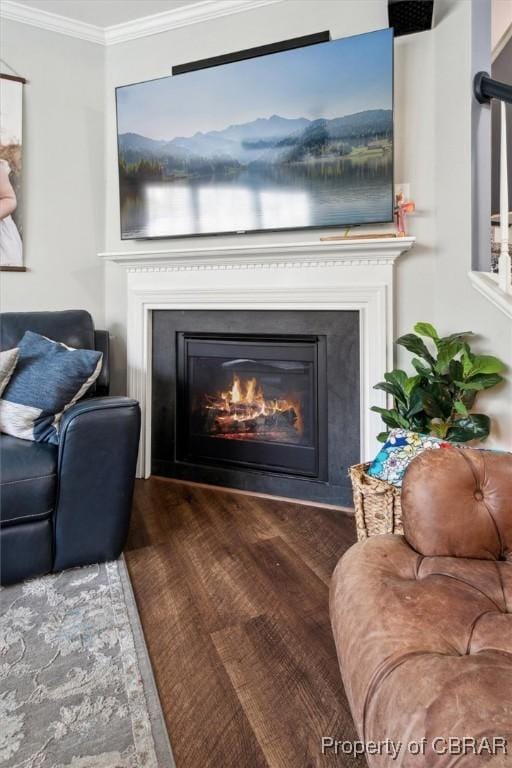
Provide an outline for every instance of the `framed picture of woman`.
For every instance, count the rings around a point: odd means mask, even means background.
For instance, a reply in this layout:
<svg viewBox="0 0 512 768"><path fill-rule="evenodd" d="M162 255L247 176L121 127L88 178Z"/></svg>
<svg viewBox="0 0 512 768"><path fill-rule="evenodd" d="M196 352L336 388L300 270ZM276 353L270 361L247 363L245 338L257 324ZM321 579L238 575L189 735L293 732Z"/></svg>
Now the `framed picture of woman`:
<svg viewBox="0 0 512 768"><path fill-rule="evenodd" d="M23 259L22 174L22 112L24 79L16 76L0 74L0 271L25 271Z"/></svg>

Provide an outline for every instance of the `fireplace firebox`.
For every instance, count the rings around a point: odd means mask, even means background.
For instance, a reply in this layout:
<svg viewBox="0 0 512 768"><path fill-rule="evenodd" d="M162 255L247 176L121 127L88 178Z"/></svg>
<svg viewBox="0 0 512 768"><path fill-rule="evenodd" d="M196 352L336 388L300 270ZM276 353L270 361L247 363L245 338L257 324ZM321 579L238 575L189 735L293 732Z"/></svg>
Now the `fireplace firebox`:
<svg viewBox="0 0 512 768"><path fill-rule="evenodd" d="M177 397L181 403L177 424L177 455L179 460L284 473L314 478L325 479L326 421L325 336L271 336L226 334L218 335L178 333Z"/></svg>
<svg viewBox="0 0 512 768"><path fill-rule="evenodd" d="M360 412L359 311L241 310L162 309L152 311L152 447L152 473L189 481L339 505L352 503L348 467L360 460Z"/></svg>

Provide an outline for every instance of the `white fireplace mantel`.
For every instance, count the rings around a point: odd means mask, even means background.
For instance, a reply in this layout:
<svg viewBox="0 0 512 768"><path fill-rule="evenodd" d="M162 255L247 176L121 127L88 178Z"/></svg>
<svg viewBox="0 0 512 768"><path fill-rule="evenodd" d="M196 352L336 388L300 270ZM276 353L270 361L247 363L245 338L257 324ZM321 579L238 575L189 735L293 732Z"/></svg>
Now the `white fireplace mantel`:
<svg viewBox="0 0 512 768"><path fill-rule="evenodd" d="M273 243L227 246L222 246L113 252L99 253L102 259L123 265L131 271L162 269L166 271L194 270L201 269L214 270L226 268L257 268L264 265L272 265L277 267L304 266L318 266L333 261L340 265L349 266L360 264L391 264L403 253L411 248L415 241L411 236L402 238L379 238L364 240L320 241L288 243Z"/></svg>
<svg viewBox="0 0 512 768"><path fill-rule="evenodd" d="M358 311L360 315L361 459L368 459L377 451L376 435L382 430L380 417L369 409L371 405L386 406L386 394L372 387L393 364L394 262L412 247L416 239L407 237L360 240L326 241L184 248L102 253L102 259L120 264L126 270L127 302L127 392L140 401L142 413L141 443L137 474L141 477L149 477L151 465L151 333L152 311L157 309L304 310Z"/></svg>

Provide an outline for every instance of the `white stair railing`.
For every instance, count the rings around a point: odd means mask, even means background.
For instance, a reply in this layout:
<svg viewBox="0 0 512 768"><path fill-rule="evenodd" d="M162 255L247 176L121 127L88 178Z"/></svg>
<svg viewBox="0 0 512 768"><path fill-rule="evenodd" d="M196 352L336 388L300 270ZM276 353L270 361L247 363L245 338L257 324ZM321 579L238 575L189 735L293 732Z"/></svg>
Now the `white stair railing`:
<svg viewBox="0 0 512 768"><path fill-rule="evenodd" d="M509 212L507 142L506 103L501 100L501 126L500 149L500 254L498 264L498 281L500 289L507 293L512 294L512 262L509 250Z"/></svg>

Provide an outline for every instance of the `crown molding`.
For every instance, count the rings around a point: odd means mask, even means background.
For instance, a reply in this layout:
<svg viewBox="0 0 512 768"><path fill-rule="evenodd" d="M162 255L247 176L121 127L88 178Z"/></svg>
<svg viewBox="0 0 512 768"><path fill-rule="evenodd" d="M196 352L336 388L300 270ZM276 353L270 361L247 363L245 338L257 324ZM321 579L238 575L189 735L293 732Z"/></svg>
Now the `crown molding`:
<svg viewBox="0 0 512 768"><path fill-rule="evenodd" d="M105 28L105 43L109 45L116 44L167 31L254 9L274 4L282 0L201 0L190 5L137 19L124 23Z"/></svg>
<svg viewBox="0 0 512 768"><path fill-rule="evenodd" d="M282 0L200 0L190 5L155 14L105 28L76 20L60 15L21 4L15 0L0 0L0 17L6 19L102 45L113 45L230 15L282 2Z"/></svg>
<svg viewBox="0 0 512 768"><path fill-rule="evenodd" d="M0 0L0 18L21 23L28 25L101 45L105 45L105 30L95 25L75 20L59 15L21 4L12 0Z"/></svg>

